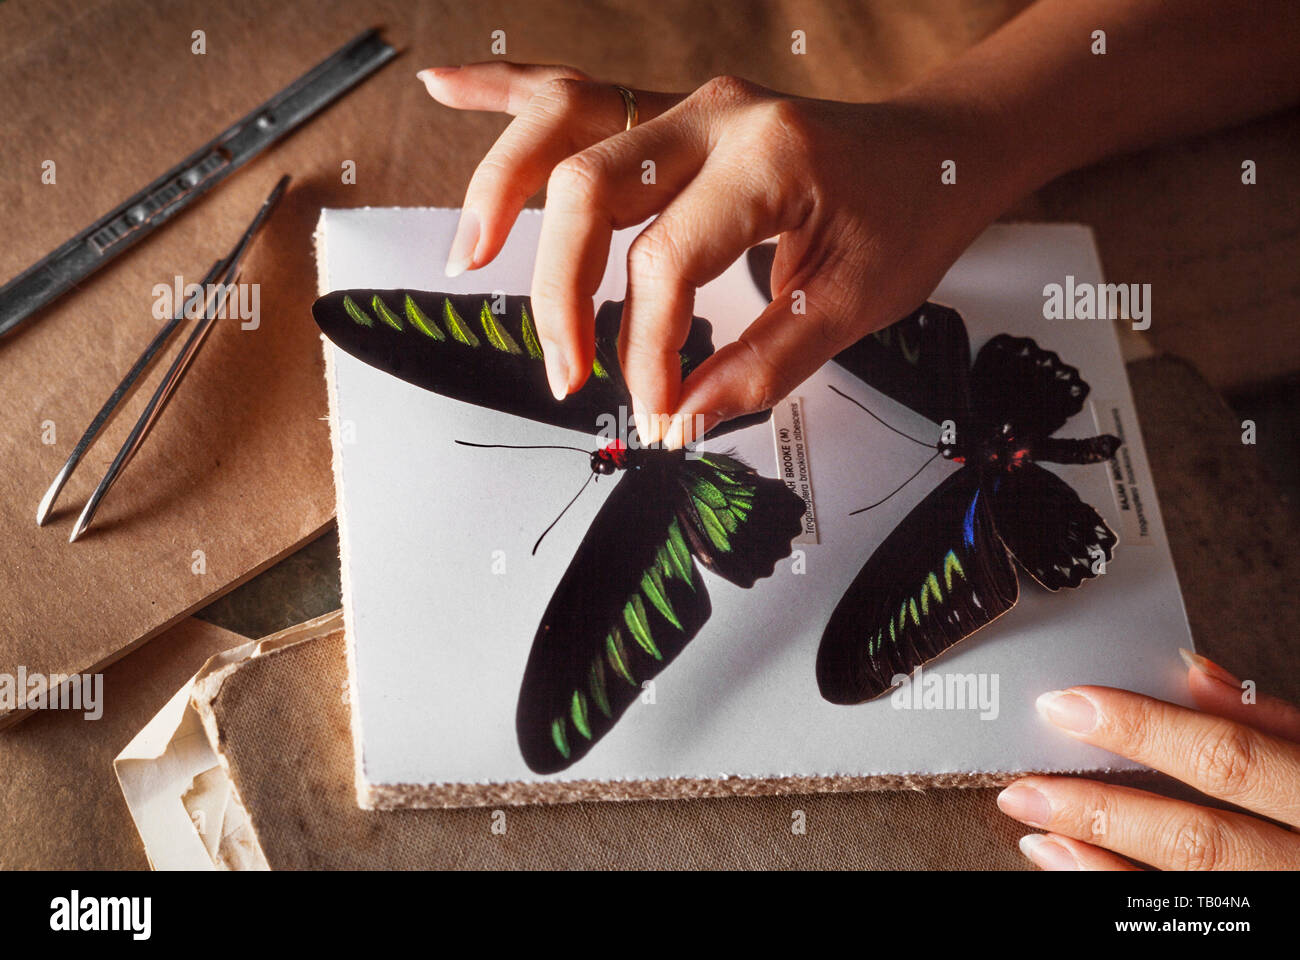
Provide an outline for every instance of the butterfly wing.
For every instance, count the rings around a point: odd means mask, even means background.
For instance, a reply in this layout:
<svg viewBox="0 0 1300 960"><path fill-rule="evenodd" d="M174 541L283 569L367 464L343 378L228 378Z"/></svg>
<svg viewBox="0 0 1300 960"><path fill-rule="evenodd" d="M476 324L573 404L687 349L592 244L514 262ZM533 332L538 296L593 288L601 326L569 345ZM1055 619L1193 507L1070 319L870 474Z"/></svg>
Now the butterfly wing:
<svg viewBox="0 0 1300 960"><path fill-rule="evenodd" d="M977 415L986 428L996 430L1002 423L1011 422L1015 437L1048 437L1082 409L1090 388L1080 377L1078 369L1064 363L1056 353L1040 348L1034 340L1001 334L988 340L978 353L971 372L971 388Z"/></svg>
<svg viewBox="0 0 1300 960"><path fill-rule="evenodd" d="M532 771L549 774L564 769L585 755L612 727L641 692L641 684L657 675L685 648L711 614L710 600L674 508L675 467L670 454L656 454L644 468L624 472L585 536L545 611L527 662L517 708L516 730L523 757Z"/></svg>
<svg viewBox="0 0 1300 960"><path fill-rule="evenodd" d="M852 704L872 699L894 686L899 675L906 675L1010 609L1019 597L1015 570L995 528L988 498L982 492L979 469L967 465L950 476L907 515L871 556L839 602L825 629L817 657L817 680L823 696L833 703Z"/></svg>
<svg viewBox="0 0 1300 960"><path fill-rule="evenodd" d="M772 573L777 561L791 555L791 540L800 533L806 506L802 498L789 489L783 481L762 476L741 460L721 453L706 452L682 459L676 477L680 494L676 502L676 515L696 557L708 568L745 589Z"/></svg>
<svg viewBox="0 0 1300 960"><path fill-rule="evenodd" d="M1081 500L1072 488L1053 473L1033 463L1027 463L1010 470L997 472L988 485L997 529L1008 548L1020 563L1040 584L1053 591L1066 587L1075 587L1099 574L1112 557L1117 537L1093 507Z"/></svg>
<svg viewBox="0 0 1300 960"><path fill-rule="evenodd" d="M960 314L950 308L927 302L911 314L888 327L866 336L834 357L834 361L874 388L939 424L948 418L960 422L965 419L971 403L968 376L971 361L968 336Z"/></svg>
<svg viewBox="0 0 1300 960"><path fill-rule="evenodd" d="M582 388L561 402L554 399L548 386L540 345L527 296L454 295L412 290L341 290L323 296L313 304L313 316L323 332L337 346L361 360L410 383L445 396L527 418L592 434L601 431L601 417L618 416L621 407L630 421L630 398L619 366L617 344L623 303L605 302L596 316L595 357L591 374ZM695 317L680 355L684 377L713 353L711 324Z"/></svg>
<svg viewBox="0 0 1300 960"><path fill-rule="evenodd" d="M781 482L761 476L737 459L710 452L698 458L651 450L641 455L642 465L625 473L603 506L548 605L529 656L517 710L517 734L526 763L537 773L554 773L583 757L612 727L641 692L641 684L657 675L684 650L711 614L710 598L693 557L745 588L773 571L776 561L790 553L790 540L799 532L804 503Z"/></svg>
<svg viewBox="0 0 1300 960"><path fill-rule="evenodd" d="M970 404L967 384L970 361L969 341L962 319L956 311L928 301L913 313L892 325L863 338L834 357L835 361L874 388L939 423L946 419L963 419ZM749 249L746 256L748 270L756 287L767 300L772 300L770 277L777 245L765 242Z"/></svg>

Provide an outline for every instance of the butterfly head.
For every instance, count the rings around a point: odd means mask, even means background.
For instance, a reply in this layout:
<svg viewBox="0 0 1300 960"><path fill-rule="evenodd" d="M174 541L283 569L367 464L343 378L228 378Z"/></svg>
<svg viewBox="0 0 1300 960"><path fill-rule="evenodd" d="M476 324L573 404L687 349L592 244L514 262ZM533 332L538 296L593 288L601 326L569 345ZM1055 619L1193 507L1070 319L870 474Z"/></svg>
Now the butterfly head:
<svg viewBox="0 0 1300 960"><path fill-rule="evenodd" d="M616 439L604 447L591 453L590 458L591 469L594 474L605 475L612 475L616 470L628 468L628 450L621 440Z"/></svg>
<svg viewBox="0 0 1300 960"><path fill-rule="evenodd" d="M974 455L978 458L978 451L972 451L967 444L955 440L951 441L940 440L935 446L941 456L946 460L961 464L966 463L968 458Z"/></svg>
<svg viewBox="0 0 1300 960"><path fill-rule="evenodd" d="M936 445L940 455L945 459L962 464L971 461L991 466L1010 469L1021 465L1032 458L1031 445L1016 437L1013 423L1003 422L988 438L973 444L966 444L959 441L951 442L940 441Z"/></svg>

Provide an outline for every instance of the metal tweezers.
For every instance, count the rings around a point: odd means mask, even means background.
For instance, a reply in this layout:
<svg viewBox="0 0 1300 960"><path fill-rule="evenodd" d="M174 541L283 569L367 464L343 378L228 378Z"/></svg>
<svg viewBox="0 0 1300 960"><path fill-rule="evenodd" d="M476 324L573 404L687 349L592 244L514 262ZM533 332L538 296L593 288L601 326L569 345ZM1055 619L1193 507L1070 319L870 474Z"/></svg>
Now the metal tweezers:
<svg viewBox="0 0 1300 960"><path fill-rule="evenodd" d="M89 527L104 497L141 446L200 351L239 277L240 264L252 241L283 194L291 178L286 175L279 180L235 246L225 258L215 262L203 280L200 289L191 295L161 328L96 415L42 499L37 511L37 525L44 525L60 492L97 436L153 360L188 316L201 306L202 312L193 330L164 376L105 475L88 500L69 537L69 542L75 542Z"/></svg>

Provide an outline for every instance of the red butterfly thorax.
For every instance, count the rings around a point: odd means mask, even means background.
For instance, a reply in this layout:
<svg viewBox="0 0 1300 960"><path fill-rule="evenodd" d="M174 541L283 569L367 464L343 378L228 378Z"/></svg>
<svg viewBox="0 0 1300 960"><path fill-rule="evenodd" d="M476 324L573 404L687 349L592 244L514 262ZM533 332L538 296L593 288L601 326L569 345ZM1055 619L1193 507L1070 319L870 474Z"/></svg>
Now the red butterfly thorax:
<svg viewBox="0 0 1300 960"><path fill-rule="evenodd" d="M630 465L630 452L624 443L619 439L615 439L604 447L595 451L591 455L591 468L593 472L606 475L612 474L617 470L627 469Z"/></svg>

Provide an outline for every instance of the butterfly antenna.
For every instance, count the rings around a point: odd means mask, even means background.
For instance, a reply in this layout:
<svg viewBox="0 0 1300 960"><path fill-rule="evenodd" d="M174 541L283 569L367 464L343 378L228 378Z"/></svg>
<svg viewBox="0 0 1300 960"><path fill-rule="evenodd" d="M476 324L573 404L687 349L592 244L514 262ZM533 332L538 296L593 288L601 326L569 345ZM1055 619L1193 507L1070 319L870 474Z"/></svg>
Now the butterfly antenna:
<svg viewBox="0 0 1300 960"><path fill-rule="evenodd" d="M939 456L939 452L936 451L923 465L893 491L885 497L878 501L865 507L853 511L848 515L852 516L872 509L882 504L899 492L929 466L931 462Z"/></svg>
<svg viewBox="0 0 1300 960"><path fill-rule="evenodd" d="M466 441L454 440L456 444L472 447L481 448L533 449L549 449L570 450L589 455L589 450L572 446L554 445L523 445L474 443Z"/></svg>
<svg viewBox="0 0 1300 960"><path fill-rule="evenodd" d="M532 554L535 555L540 544L544 538L555 526L568 510L597 475L593 470L579 490L560 512L560 513L542 533L537 540L532 550Z"/></svg>
<svg viewBox="0 0 1300 960"><path fill-rule="evenodd" d="M895 433L923 446L933 449L933 444L917 439L887 423L877 415L861 403L835 387L832 384L829 388L837 394L853 403L882 425Z"/></svg>

